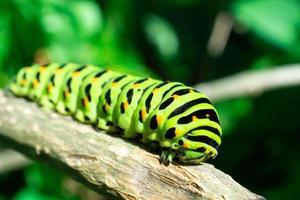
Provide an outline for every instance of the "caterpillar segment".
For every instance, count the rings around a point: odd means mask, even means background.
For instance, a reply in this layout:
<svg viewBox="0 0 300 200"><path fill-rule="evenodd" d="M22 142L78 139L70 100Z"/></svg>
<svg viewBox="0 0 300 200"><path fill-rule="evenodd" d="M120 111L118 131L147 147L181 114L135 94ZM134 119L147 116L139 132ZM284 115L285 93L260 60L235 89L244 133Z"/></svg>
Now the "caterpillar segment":
<svg viewBox="0 0 300 200"><path fill-rule="evenodd" d="M78 121L85 123L92 123L92 124L97 122L98 112L97 106L99 102L100 96L103 92L103 88L101 86L111 79L118 75L119 74L110 70L100 69L96 71L94 71L85 77L80 87L77 102L77 108L76 112L75 117ZM102 129L104 129L103 126Z"/></svg>
<svg viewBox="0 0 300 200"><path fill-rule="evenodd" d="M99 70L97 67L89 65L85 65L81 66L78 66L75 70L71 71L70 71L66 74L64 82L62 87L63 89L60 94L59 100L56 105L56 109L59 113L64 114L73 114L76 112L77 108L77 101L78 97L79 89L84 78L90 73Z"/></svg>
<svg viewBox="0 0 300 200"><path fill-rule="evenodd" d="M142 142L152 146L159 145L161 152L160 161L166 165L175 160L187 164L198 164L217 155L221 140L222 131L217 113L210 101L205 95L181 83L175 82L169 82L123 74L91 65L80 65L71 63L61 64L52 63L47 65L35 65L21 69L10 86L10 90L17 96L25 97L38 103L43 106L55 109L60 113L72 115L79 122L93 124L101 129L109 131L121 130L123 138L138 138Z"/></svg>
<svg viewBox="0 0 300 200"><path fill-rule="evenodd" d="M103 90L103 91L101 95L100 96L99 102L97 106L98 116L98 127L105 130L114 130L119 128L119 126L114 119L113 115L118 99L119 96L124 87L131 82L135 81L138 78L130 75L118 74L103 85L102 84Z"/></svg>
<svg viewBox="0 0 300 200"><path fill-rule="evenodd" d="M145 134L141 134L142 138L142 142L148 143L147 142L149 141L148 136L151 131L149 128L149 122L146 126L145 124L147 121L149 114L153 112L161 102L164 96L169 92L175 88L179 86L184 85L183 84L176 82L161 82L161 81L149 88L142 96L139 101L138 107L135 111L134 116L138 116L133 119L133 123L137 133L143 133Z"/></svg>
<svg viewBox="0 0 300 200"><path fill-rule="evenodd" d="M59 68L59 65L57 64L50 64L46 66L37 66L32 68L31 72L33 76L32 77L31 84L31 88L29 91L29 96L28 94L29 99L32 99L36 101L40 104L41 104L41 97L45 95L44 94L45 90L44 89L47 84L49 80L51 75L58 66ZM37 69L37 70L35 69L36 67Z"/></svg>
<svg viewBox="0 0 300 200"><path fill-rule="evenodd" d="M134 125L134 118L140 117L138 115L134 115L136 109L137 110L138 109L138 105L139 101L144 93L152 86L159 82L160 81L148 78L139 78L136 80L131 82L124 87L121 92L119 96L115 108L114 106L113 117L113 122L114 122L125 131L123 136L126 138L133 138L137 137L137 132Z"/></svg>
<svg viewBox="0 0 300 200"><path fill-rule="evenodd" d="M169 111L170 113L170 108L174 107L175 104L171 105L171 107L168 107L172 102L169 100L171 100L178 97L178 95L172 95L176 92L183 89L188 88L184 85L179 83L175 83L171 82L166 85L168 87L160 93L161 98L156 102L156 106L149 114L144 123L145 127L143 131L145 134L146 139L153 141L157 141L160 143L161 147L168 147L170 143L164 139L163 134L160 130L161 130L165 122L166 121L165 116ZM167 107L169 108L169 110L164 108L168 108ZM183 102L178 102L181 103Z"/></svg>
<svg viewBox="0 0 300 200"><path fill-rule="evenodd" d="M73 71L80 67L79 66L75 64L70 63L68 64L63 64L57 65L57 66L54 71L50 74L50 77L44 89L44 95L42 95L40 102L42 103L40 104L50 108L55 108L63 90L62 90L66 75L71 71Z"/></svg>

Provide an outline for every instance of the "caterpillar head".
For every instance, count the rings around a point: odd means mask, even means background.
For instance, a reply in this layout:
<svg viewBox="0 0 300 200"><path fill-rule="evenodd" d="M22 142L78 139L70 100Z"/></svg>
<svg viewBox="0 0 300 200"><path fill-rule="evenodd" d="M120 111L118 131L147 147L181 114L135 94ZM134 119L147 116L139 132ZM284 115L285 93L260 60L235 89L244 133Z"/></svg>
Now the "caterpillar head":
<svg viewBox="0 0 300 200"><path fill-rule="evenodd" d="M174 157L182 163L191 164L197 164L206 160L209 158L213 158L217 156L217 150L221 142L221 129L219 119L216 111L207 98L201 94L200 98L190 101L190 97L187 101L189 103L184 103L178 111L174 114L170 114L166 121L162 130L164 134L165 142L162 143L162 146L168 146L167 144L169 143L172 150L177 155ZM199 104L194 104L192 107L190 102L196 102Z"/></svg>
<svg viewBox="0 0 300 200"><path fill-rule="evenodd" d="M178 140L178 144L179 148L177 150L177 154L176 158L182 163L191 164L198 164L210 158L215 158L217 155L217 150L221 142L220 138L215 135L217 129L207 126L203 126L203 127L193 131L189 132L181 138Z"/></svg>

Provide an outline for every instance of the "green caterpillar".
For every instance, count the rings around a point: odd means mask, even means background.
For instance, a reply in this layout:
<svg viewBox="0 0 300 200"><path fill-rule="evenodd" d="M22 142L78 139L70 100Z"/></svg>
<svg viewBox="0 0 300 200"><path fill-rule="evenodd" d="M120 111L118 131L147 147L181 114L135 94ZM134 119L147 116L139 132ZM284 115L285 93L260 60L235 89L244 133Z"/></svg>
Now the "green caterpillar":
<svg viewBox="0 0 300 200"><path fill-rule="evenodd" d="M80 122L93 124L101 129L109 131L117 129L121 129L123 138L137 138L144 143L152 145L158 143L161 150L160 160L165 164L169 164L174 159L182 163L189 164L198 164L208 159L217 155L217 150L221 142L221 137L222 132L217 113L208 98L202 93L198 92L194 89L177 82L167 82L153 79L121 74L110 70L106 70L92 65L81 65L69 63L60 65L60 64L53 63L45 65L35 65L22 68L18 73L15 79L10 86L10 90L17 96L25 97L29 99L37 102L41 105L57 110L59 113L71 115Z"/></svg>

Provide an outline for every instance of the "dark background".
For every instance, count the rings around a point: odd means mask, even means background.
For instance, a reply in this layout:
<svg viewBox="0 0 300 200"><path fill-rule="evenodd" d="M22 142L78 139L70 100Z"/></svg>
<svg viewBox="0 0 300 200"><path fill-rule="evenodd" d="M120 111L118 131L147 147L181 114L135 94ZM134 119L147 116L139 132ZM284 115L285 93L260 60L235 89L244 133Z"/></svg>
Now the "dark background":
<svg viewBox="0 0 300 200"><path fill-rule="evenodd" d="M23 66L36 62L42 64L50 62L66 62L89 63L143 76L150 76L167 80L178 81L191 85L224 77L247 70L256 71L281 65L300 62L300 2L296 0L236 0L232 1L176 0L171 1L111 0L59 0L0 0L0 86L5 87L14 74ZM300 86L274 90L257 96L231 99L215 102L223 125L223 142L218 156L212 163L219 169L229 174L238 182L252 191L262 195L269 199L295 199L300 196L299 121L299 102ZM21 170L0 174L0 200L5 199L27 200L36 199L80 199L82 195L68 184L67 178L59 172L42 164L36 163Z"/></svg>

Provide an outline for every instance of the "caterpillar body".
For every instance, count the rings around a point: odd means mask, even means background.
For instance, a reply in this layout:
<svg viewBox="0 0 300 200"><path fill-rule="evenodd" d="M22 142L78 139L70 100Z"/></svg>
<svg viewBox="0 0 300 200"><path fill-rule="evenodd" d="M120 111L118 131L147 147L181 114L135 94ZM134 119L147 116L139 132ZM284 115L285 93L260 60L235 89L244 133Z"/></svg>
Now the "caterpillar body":
<svg viewBox="0 0 300 200"><path fill-rule="evenodd" d="M217 150L221 142L221 136L222 132L217 113L210 101L204 94L179 82L169 82L123 74L91 65L80 65L71 63L65 64L52 63L45 65L35 65L23 68L19 71L14 80L10 85L10 89L16 96L25 97L47 107L52 108L63 114L71 115L80 122L93 124L101 129L109 131L117 129L122 130L122 136L126 138L137 138L144 143L151 144L159 144L162 153L160 159L164 164L168 164L174 159L186 164L198 164L207 159L217 155Z"/></svg>

